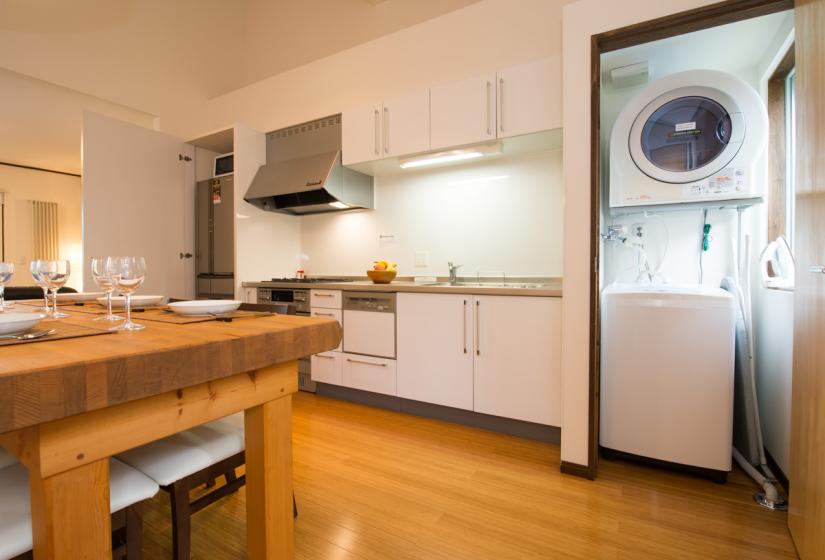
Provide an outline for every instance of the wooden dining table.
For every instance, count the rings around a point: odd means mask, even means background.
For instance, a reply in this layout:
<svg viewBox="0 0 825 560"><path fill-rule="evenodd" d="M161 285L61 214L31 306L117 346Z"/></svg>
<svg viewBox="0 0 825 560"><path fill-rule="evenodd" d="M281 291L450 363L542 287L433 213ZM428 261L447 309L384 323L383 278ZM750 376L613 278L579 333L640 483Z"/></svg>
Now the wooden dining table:
<svg viewBox="0 0 825 560"><path fill-rule="evenodd" d="M245 413L248 557L252 559L293 558L291 397L297 390L297 358L337 348L342 329L334 319L271 315L226 321L174 324L132 318L146 326L145 330L0 346L0 444L27 466L29 474L35 559L70 560L111 558L111 522L109 508L109 456L240 411ZM98 328L102 327L87 310L61 306L71 316L57 321L67 324ZM57 322L46 320L37 328L47 328Z"/></svg>

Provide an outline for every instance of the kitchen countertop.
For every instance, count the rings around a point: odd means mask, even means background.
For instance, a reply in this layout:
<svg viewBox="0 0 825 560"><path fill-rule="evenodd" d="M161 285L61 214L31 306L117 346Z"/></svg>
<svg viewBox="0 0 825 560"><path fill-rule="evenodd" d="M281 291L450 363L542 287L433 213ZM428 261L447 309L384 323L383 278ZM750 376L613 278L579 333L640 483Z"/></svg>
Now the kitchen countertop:
<svg viewBox="0 0 825 560"><path fill-rule="evenodd" d="M305 283L272 281L254 282L242 282L243 287L259 287L305 289L327 289L357 291L394 292L435 293L447 293L481 295L501 295L543 297L562 297L562 278L537 278L529 279L517 278L507 284L535 284L541 286L535 287L521 287L496 285L492 282L479 284L467 280L463 285L452 286L446 285L432 285L417 283L407 279L396 280L389 284L376 284L368 280L358 280L351 282L331 282Z"/></svg>

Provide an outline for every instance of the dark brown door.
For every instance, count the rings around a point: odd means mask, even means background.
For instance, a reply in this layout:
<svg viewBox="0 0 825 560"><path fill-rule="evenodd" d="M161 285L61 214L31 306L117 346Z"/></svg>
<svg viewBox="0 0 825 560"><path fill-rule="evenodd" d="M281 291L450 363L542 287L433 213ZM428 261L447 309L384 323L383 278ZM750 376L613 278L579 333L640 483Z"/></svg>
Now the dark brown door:
<svg viewBox="0 0 825 560"><path fill-rule="evenodd" d="M825 553L825 267L825 147L825 0L798 0L796 4L796 86L797 126L796 239L797 272L796 276L790 474L789 525L801 560L821 559Z"/></svg>

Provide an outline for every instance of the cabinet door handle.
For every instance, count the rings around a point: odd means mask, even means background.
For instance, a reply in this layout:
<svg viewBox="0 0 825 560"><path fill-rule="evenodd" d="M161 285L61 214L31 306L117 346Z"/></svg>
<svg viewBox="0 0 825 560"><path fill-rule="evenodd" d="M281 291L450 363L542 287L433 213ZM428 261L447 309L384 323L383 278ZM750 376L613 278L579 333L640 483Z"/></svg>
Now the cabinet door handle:
<svg viewBox="0 0 825 560"><path fill-rule="evenodd" d="M462 340L463 346L463 353L467 355L466 332L466 326L467 304L467 300L463 300L463 336Z"/></svg>
<svg viewBox="0 0 825 560"><path fill-rule="evenodd" d="M825 266L810 266L809 269L810 272L815 273L825 274Z"/></svg>
<svg viewBox="0 0 825 560"><path fill-rule="evenodd" d="M320 358L331 359L335 359L335 357L333 356L318 354L316 354L315 357Z"/></svg>
<svg viewBox="0 0 825 560"><path fill-rule="evenodd" d="M315 293L314 296L319 297L334 297L334 295L333 294L325 293Z"/></svg>
<svg viewBox="0 0 825 560"><path fill-rule="evenodd" d="M374 152L376 156L380 155L380 148L379 150L380 139L379 116L380 118L379 110L375 108L374 113Z"/></svg>
<svg viewBox="0 0 825 560"><path fill-rule="evenodd" d="M335 317L335 315L331 313L326 313L316 312L312 314L315 316L320 316L331 317Z"/></svg>
<svg viewBox="0 0 825 560"><path fill-rule="evenodd" d="M384 116L383 122L384 142L384 153L387 154L389 153L389 109L386 107L383 108Z"/></svg>
<svg viewBox="0 0 825 560"><path fill-rule="evenodd" d="M499 109L498 114L498 124L500 132L504 132L504 115L503 117L504 109L504 79L499 77L499 85L497 97Z"/></svg>
<svg viewBox="0 0 825 560"><path fill-rule="evenodd" d="M480 316L480 303L477 299L476 304L475 329L475 341L476 355L480 355L480 338L479 334Z"/></svg>
<svg viewBox="0 0 825 560"><path fill-rule="evenodd" d="M486 103L485 107L486 117L486 132L488 136L492 134L491 127L491 89L492 85L489 80L486 83Z"/></svg>
<svg viewBox="0 0 825 560"><path fill-rule="evenodd" d="M378 367L387 367L387 363L376 363L367 361L351 359L347 358L347 362L354 363L373 366Z"/></svg>

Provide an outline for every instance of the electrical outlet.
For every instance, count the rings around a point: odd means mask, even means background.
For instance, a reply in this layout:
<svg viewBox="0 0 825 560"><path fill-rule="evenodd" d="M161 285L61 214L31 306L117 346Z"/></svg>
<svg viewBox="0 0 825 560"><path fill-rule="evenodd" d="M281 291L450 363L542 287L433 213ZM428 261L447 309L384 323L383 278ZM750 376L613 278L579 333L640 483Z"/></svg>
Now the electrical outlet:
<svg viewBox="0 0 825 560"><path fill-rule="evenodd" d="M415 251L415 267L429 267L429 255L428 251Z"/></svg>

